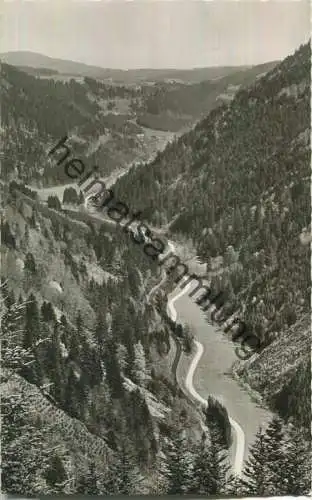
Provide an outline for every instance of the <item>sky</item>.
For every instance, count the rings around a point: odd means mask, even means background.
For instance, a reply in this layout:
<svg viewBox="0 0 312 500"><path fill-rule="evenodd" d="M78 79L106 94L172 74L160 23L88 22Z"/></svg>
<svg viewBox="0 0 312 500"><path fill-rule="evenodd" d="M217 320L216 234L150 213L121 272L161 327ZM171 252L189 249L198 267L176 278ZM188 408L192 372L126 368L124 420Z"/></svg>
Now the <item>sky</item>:
<svg viewBox="0 0 312 500"><path fill-rule="evenodd" d="M108 0L104 1L58 0L3 0L0 33L0 52L27 50L62 59L68 59L108 68L184 68L231 65L250 65L284 58L309 39L310 27L309 0L236 0L228 1L218 0L210 1L188 0Z"/></svg>

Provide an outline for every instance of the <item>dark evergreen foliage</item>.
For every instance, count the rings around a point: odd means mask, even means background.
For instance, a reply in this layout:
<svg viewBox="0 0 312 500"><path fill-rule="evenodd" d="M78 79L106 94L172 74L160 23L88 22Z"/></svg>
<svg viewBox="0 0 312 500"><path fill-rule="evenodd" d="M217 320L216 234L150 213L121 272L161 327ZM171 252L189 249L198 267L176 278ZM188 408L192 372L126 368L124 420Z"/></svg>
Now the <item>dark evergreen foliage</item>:
<svg viewBox="0 0 312 500"><path fill-rule="evenodd" d="M231 426L227 412L226 408L215 398L209 395L207 403L207 407L205 410L205 414L208 427L212 425L217 427L220 434L220 440L225 448L229 448L232 442L231 430Z"/></svg>
<svg viewBox="0 0 312 500"><path fill-rule="evenodd" d="M58 196L49 196L47 202L48 207L57 210L61 210L61 204L59 200Z"/></svg>

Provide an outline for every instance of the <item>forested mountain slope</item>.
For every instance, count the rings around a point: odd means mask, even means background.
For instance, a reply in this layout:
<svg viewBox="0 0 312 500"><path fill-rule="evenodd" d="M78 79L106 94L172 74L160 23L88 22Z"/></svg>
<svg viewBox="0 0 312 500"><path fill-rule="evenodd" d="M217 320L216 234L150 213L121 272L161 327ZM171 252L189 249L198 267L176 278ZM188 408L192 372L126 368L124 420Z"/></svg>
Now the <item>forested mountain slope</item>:
<svg viewBox="0 0 312 500"><path fill-rule="evenodd" d="M89 165L98 164L103 175L108 175L116 168L125 167L135 160L147 160L167 142L167 134L149 131L145 133L144 129L135 123L136 113L131 107L132 101L143 94L146 90L102 84L101 89L89 83L96 80L77 81L73 79L61 81L50 78L41 79L26 73L6 64L1 64L1 139L3 143L2 164L2 178L11 180L18 178L26 182L33 182L49 185L67 183L69 178L64 174L63 167L57 168L48 161L47 153L65 134L70 137L69 143L74 157L84 156Z"/></svg>
<svg viewBox="0 0 312 500"><path fill-rule="evenodd" d="M152 163L131 169L128 174L117 182L114 190L118 199L124 200L134 209L142 210L145 219L159 226L174 221L169 228L173 238L192 240L202 261L207 263L209 271L214 268L215 258L220 256L223 263L218 273L212 273L212 289L225 292L227 300L219 315L221 322L235 311L247 325L247 329L259 338L263 349L310 311L310 248L300 243L300 233L310 225L310 69L311 48L307 43L248 88L238 92L231 104L214 110L190 132L170 144ZM295 345L301 330L295 328L290 345ZM293 360L297 367L308 353L301 352L300 359ZM282 356L277 371L282 374ZM257 370L263 370L260 362Z"/></svg>
<svg viewBox="0 0 312 500"><path fill-rule="evenodd" d="M219 99L232 85L233 89L229 94L230 98L239 85L255 79L257 75L271 67L274 62L246 70L241 70L213 82L206 81L193 85L161 82L157 85L142 84L133 86L101 82L89 77L82 78L78 81L72 78L63 81L56 76L47 75L43 78L27 73L7 64L1 64L1 90L2 112L0 136L4 144L2 162L2 178L11 180L18 178L28 183L33 182L45 186L69 182L62 167L58 167L50 163L46 153L65 135L69 135L69 144L75 157L83 156L89 165L97 164L102 175L109 175L114 169L125 168L132 162L147 161L173 137L172 131L177 132L183 127L190 126L205 112L209 111L223 101Z"/></svg>
<svg viewBox="0 0 312 500"><path fill-rule="evenodd" d="M43 206L36 200L5 186L2 195L4 206L1 240L1 265L2 375L1 382L3 423L5 431L2 437L2 487L5 492L35 495L41 493L92 493L92 487L103 493L149 492L157 488L158 456L166 445L166 441L177 428L182 413L188 441L193 442L199 430L199 418L174 383L168 358L170 329L154 308L145 301L147 291L158 278L156 268L137 246L130 242L128 236L120 231L111 231L103 226L98 230L89 223L76 222L64 214Z"/></svg>

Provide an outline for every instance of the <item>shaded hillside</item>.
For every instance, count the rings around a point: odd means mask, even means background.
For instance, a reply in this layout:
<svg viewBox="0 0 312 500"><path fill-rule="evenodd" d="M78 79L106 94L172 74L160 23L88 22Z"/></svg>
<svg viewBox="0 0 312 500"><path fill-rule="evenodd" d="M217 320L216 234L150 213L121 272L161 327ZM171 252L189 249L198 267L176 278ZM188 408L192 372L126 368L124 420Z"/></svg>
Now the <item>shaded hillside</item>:
<svg viewBox="0 0 312 500"><path fill-rule="evenodd" d="M218 273L211 273L211 286L214 291L223 291L226 301L219 315L220 322L235 312L247 324L247 332L255 334L260 340L262 348L279 338L282 332L292 325L310 310L310 248L300 243L300 234L310 223L310 45L304 45L248 88L239 91L229 106L224 105L214 110L191 131L173 142L152 163L135 168L117 182L114 190L118 199L125 200L132 209L142 210L145 219L159 226L172 222L170 230L174 238L189 239L195 244L201 260L208 264L208 271L214 269L216 256L221 264Z"/></svg>

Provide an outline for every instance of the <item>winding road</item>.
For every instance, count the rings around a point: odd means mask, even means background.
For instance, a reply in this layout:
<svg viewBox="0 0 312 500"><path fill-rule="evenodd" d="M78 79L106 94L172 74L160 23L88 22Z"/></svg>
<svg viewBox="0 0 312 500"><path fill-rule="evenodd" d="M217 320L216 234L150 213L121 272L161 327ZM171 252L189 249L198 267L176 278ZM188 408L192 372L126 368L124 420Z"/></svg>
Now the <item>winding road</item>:
<svg viewBox="0 0 312 500"><path fill-rule="evenodd" d="M229 417L230 423L235 433L236 439L235 438L236 449L233 464L233 471L236 475L241 476L244 462L245 444L245 435L240 425L230 416ZM185 381L185 385L191 396L204 406L207 407L207 401L195 390L193 383L193 378L195 371L204 351L203 345L196 340L194 343L196 348L196 352L188 371ZM170 300L168 301L167 308L167 313L174 322L177 318L177 312L173 304L188 291L192 285L192 281L189 284Z"/></svg>

